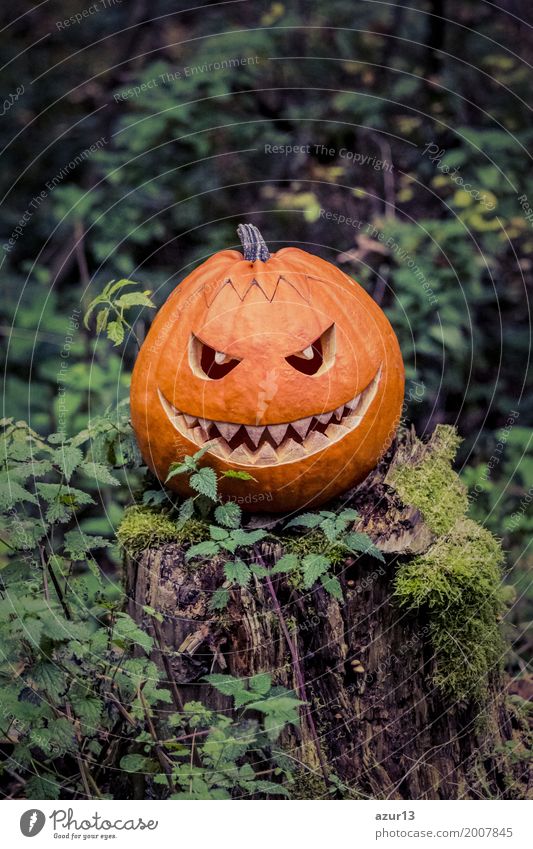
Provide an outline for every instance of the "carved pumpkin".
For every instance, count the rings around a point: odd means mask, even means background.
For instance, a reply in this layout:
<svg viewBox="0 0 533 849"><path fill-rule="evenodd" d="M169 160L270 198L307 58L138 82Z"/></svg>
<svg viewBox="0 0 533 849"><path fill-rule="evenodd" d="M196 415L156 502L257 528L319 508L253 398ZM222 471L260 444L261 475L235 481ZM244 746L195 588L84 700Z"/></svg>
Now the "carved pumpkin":
<svg viewBox="0 0 533 849"><path fill-rule="evenodd" d="M222 479L222 492L251 511L284 511L318 505L362 480L377 462L394 435L403 401L404 368L397 340L385 314L357 283L327 261L296 248L284 248L271 255L254 225L241 225L238 229L245 255L230 249L215 254L181 282L158 313L139 354L133 374L131 390L132 421L145 461L163 482L172 463L210 442L203 459L219 472L231 469L247 471L255 480ZM176 475L168 485L185 495L188 491L186 477Z"/></svg>

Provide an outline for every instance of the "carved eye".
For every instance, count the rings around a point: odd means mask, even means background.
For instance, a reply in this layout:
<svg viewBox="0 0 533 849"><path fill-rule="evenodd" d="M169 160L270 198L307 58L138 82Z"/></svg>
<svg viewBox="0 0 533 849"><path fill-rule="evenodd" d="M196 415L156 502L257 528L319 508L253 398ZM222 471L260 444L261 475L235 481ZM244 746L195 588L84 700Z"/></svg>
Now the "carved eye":
<svg viewBox="0 0 533 849"><path fill-rule="evenodd" d="M315 375L320 371L324 371L332 365L335 357L335 328L332 324L324 333L308 346L304 349L286 358L286 361L294 368L306 375Z"/></svg>
<svg viewBox="0 0 533 849"><path fill-rule="evenodd" d="M204 343L192 333L189 346L189 359L192 370L199 377L217 380L223 378L239 364L240 360L229 356L223 352L217 350Z"/></svg>

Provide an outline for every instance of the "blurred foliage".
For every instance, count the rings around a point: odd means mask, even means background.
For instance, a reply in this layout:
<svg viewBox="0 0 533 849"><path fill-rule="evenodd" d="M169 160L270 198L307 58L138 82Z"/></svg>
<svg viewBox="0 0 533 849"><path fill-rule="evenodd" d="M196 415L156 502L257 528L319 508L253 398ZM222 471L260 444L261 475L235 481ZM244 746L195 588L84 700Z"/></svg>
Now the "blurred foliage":
<svg viewBox="0 0 533 849"><path fill-rule="evenodd" d="M4 341L4 413L43 433L73 437L98 416L127 398L131 366L152 314L139 303L129 309L125 347L112 347L105 335L82 326L81 317L110 280L133 279L152 291L157 307L194 265L218 249L236 246L236 225L246 219L260 226L270 246L297 244L335 262L361 282L387 312L400 339L409 378L425 388L405 414L423 435L440 422L455 423L464 440L460 461L471 495L470 515L503 538L518 595L510 617L514 649L509 666L514 673L524 669L533 648L526 627L532 612L531 574L533 559L526 546L532 526L531 394L526 392L530 331L527 288L531 278L533 179L529 152L533 138L528 106L533 55L527 5L519 0L502 0L497 9L481 0L462 5L425 0L416 7L344 0L205 4L205 11L179 9L169 0L115 4L77 21L70 18L90 5L83 0L35 5L24 0L16 11L6 6L0 14L9 36L1 46L5 97L0 124L2 202L0 213L3 297L0 306L0 333ZM104 505L86 505L85 530L110 539L138 476L117 487L98 484ZM102 562L111 570L119 564L107 555Z"/></svg>

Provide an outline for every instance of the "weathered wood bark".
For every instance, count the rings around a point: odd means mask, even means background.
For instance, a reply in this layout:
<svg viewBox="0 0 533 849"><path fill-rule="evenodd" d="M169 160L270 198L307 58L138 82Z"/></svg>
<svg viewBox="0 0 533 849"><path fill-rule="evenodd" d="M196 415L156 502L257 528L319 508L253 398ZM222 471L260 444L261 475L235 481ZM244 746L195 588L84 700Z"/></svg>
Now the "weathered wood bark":
<svg viewBox="0 0 533 849"><path fill-rule="evenodd" d="M388 481L397 463L414 462L425 449L412 434L406 436L362 485L346 495L343 504L356 507L362 517L357 529L367 531L386 555L385 565L372 558L347 559L339 576L345 599L339 603L319 587L306 594L296 593L281 581L277 587L283 614L297 648L323 756L330 769L360 797L405 799L515 797L517 773L511 774L503 750L518 732L506 702L503 681L496 672L484 707L448 700L432 685L433 660L427 619L401 611L392 597L394 574L398 561L427 551L434 538L417 510L403 505ZM174 544L145 551L136 561L129 561L128 578L131 615L153 633L151 617L142 610L147 605L164 615L158 637L163 645L152 657L161 665L166 654L166 671L178 685L183 700L200 699L216 710L229 710L230 702L200 681L210 671L221 671L244 677L269 670L277 682L298 691L295 670L270 594L259 580L248 590L232 591L232 601L222 616L209 613L208 604L212 592L224 582L220 563L215 559L194 569L185 563L183 549ZM309 769L319 774L319 764L305 715L300 729L285 737L284 744ZM279 546L263 544L258 554L268 563L279 557ZM250 519L252 525L265 524L265 516ZM273 518L270 527L275 531L280 520Z"/></svg>

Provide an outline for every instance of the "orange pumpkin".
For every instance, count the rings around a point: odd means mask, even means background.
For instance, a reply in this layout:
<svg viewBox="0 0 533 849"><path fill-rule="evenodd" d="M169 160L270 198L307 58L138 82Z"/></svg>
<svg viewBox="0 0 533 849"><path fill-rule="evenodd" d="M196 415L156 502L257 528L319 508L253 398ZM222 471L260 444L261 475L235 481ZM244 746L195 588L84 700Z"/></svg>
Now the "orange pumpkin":
<svg viewBox="0 0 533 849"><path fill-rule="evenodd" d="M250 510L275 512L317 506L365 478L390 443L398 422L403 398L404 372L398 341L384 313L359 285L327 261L296 248L284 248L271 255L254 225L241 225L238 229L245 255L230 249L215 254L181 282L158 313L139 354L133 374L131 390L131 411L133 426L145 461L163 482L172 463L210 443L203 460L221 473L230 469L246 471L256 480L222 479L222 493ZM184 495L189 493L185 476L175 476L168 485Z"/></svg>

